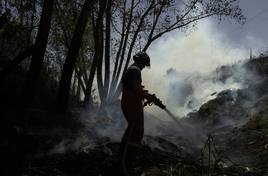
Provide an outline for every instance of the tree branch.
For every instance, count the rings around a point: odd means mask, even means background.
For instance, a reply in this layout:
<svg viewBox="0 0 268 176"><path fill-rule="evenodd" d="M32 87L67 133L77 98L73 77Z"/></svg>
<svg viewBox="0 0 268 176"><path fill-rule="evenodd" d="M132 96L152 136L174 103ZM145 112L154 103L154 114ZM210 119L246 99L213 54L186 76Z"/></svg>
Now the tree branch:
<svg viewBox="0 0 268 176"><path fill-rule="evenodd" d="M113 71L112 78L111 89L115 88L114 87L115 81L115 76L117 71L119 59L123 45L125 34L124 36L125 31L126 15L125 11L126 9L126 0L124 2L123 18L122 31L120 42L119 47L119 48L117 52L116 57L115 66ZM132 4L134 1L135 0L132 0Z"/></svg>
<svg viewBox="0 0 268 176"><path fill-rule="evenodd" d="M152 1L150 5L147 9L143 14L141 17L139 24L132 39L128 53L127 59L124 67L123 74L127 70L129 62L131 57L132 51L136 41L138 35L143 24L145 18L149 13L157 4ZM121 78L120 81L116 89L115 90L115 94L114 92L113 97L117 97L118 92L120 92L121 82ZM119 77L121 69L120 69L117 75L116 82L118 82Z"/></svg>
<svg viewBox="0 0 268 176"><path fill-rule="evenodd" d="M160 16L165 5L163 2L160 7L159 12L157 14L153 24L152 28L148 37L147 43L146 44L144 48L143 49L144 53L148 48L150 44L149 43L149 42L152 38L154 32Z"/></svg>

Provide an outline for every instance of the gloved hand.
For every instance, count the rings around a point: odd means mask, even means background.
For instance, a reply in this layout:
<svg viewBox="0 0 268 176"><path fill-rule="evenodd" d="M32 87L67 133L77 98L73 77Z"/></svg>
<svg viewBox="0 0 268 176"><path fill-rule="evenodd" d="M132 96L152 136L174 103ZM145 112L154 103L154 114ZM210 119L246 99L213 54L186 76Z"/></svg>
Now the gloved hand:
<svg viewBox="0 0 268 176"><path fill-rule="evenodd" d="M147 100L144 104L144 106L149 105L155 104L156 105L163 109L164 109L166 108L164 104L162 103L160 99L157 98L155 94L149 94L147 90L145 90L144 95L145 99Z"/></svg>

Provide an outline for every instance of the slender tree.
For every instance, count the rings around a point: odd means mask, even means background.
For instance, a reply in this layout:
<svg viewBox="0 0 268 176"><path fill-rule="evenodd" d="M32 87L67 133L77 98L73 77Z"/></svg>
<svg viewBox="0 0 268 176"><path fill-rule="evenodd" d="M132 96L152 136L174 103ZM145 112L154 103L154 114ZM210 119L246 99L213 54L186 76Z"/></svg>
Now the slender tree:
<svg viewBox="0 0 268 176"><path fill-rule="evenodd" d="M101 98L101 103L103 103L105 99L104 95L104 91L103 74L102 68L103 64L104 48L104 15L107 2L107 0L103 0L105 1L99 1L99 10L96 22L96 27L94 30L94 35L95 49L95 53L97 61L97 83L99 94L100 100Z"/></svg>
<svg viewBox="0 0 268 176"><path fill-rule="evenodd" d="M104 89L104 95L105 99L104 102L106 103L108 97L107 97L109 89L110 79L110 52L111 34L111 0L108 0L107 4L106 13L106 17L105 21L106 23L105 28L106 26L105 33L105 72Z"/></svg>
<svg viewBox="0 0 268 176"><path fill-rule="evenodd" d="M92 5L96 2L94 1L85 0L81 13L77 21L70 45L63 68L61 77L60 82L58 94L58 105L61 111L66 111L68 107L69 99L70 87L73 73L75 66L75 65L81 44L83 35L87 24Z"/></svg>
<svg viewBox="0 0 268 176"><path fill-rule="evenodd" d="M26 94L28 102L26 103L27 105L31 103L33 98L35 94L36 87L37 87L40 76L41 71L44 59L48 38L51 22L53 9L54 1L55 0L44 0L43 5L41 17L39 26L35 42L35 44L34 48L30 65L30 68L28 74L29 79L27 84L26 87Z"/></svg>
<svg viewBox="0 0 268 176"><path fill-rule="evenodd" d="M92 25L94 33L93 32L94 38L94 55L92 65L90 69L90 73L89 78L87 84L87 88L85 96L84 104L85 106L93 104L92 103L92 97L91 95L93 82L94 80L95 74L97 71L97 83L99 94L101 101L104 101L105 97L104 96L104 89L102 73L103 56L103 52L105 51L103 48L104 39L103 34L104 30L103 29L103 21L104 17L103 17L107 3L108 0L103 0L105 1L99 1L98 7L99 11L97 13L97 19L95 19L95 13L93 12L91 17L92 21ZM106 67L107 69L107 64Z"/></svg>

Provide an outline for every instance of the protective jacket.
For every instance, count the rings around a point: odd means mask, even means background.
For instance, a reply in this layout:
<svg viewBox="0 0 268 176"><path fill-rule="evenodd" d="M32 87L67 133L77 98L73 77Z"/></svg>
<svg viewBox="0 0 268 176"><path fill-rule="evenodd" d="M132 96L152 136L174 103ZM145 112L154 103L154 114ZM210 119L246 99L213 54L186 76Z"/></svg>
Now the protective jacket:
<svg viewBox="0 0 268 176"><path fill-rule="evenodd" d="M128 126L124 134L122 141L122 143L128 142L132 143L141 144L144 132L144 118L143 105L144 93L142 84L141 71L137 66L133 65L127 69L127 70L123 76L122 80L123 88L121 103L122 110L125 117L128 123Z"/></svg>

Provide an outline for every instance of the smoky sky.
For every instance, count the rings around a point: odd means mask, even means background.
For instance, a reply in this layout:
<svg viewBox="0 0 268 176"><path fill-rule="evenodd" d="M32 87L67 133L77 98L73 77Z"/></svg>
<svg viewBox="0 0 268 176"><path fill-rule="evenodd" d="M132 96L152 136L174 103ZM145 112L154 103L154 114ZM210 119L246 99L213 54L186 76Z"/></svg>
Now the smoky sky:
<svg viewBox="0 0 268 176"><path fill-rule="evenodd" d="M184 100L184 96L177 97L173 95L171 89L179 95L184 95L185 85L185 77L192 77L192 75L198 75L197 79L189 82L193 85L191 98L200 100L200 103L204 103L204 100L209 100L209 95L214 92L218 92L226 89L241 88L240 83L232 81L226 84L215 84L207 79L208 75L214 71L218 66L229 64L234 64L249 58L250 48L252 48L254 56L258 56L261 52L268 50L268 36L266 31L268 26L268 0L240 0L239 4L247 20L244 25L240 25L233 20L229 19L220 22L214 18L209 18L199 21L196 29L185 32L179 31L175 31L165 35L151 45L148 51L151 58L151 69L145 69L143 72L143 84L151 91L157 94L170 109L179 116L188 110L181 106L181 102L177 99ZM175 78L167 78L167 70L174 69L178 73ZM152 112L160 113L155 107ZM150 111L150 107L145 109Z"/></svg>
<svg viewBox="0 0 268 176"><path fill-rule="evenodd" d="M214 18L213 21L218 31L221 33L225 34L226 38L230 44L234 47L241 46L245 46L253 49L253 51L257 56L261 52L267 51L268 47L268 37L267 33L268 21L268 0L240 0L239 5L242 10L244 15L247 19L244 25L240 25L229 19L223 21L219 23ZM254 40L257 42L251 42L247 40Z"/></svg>

